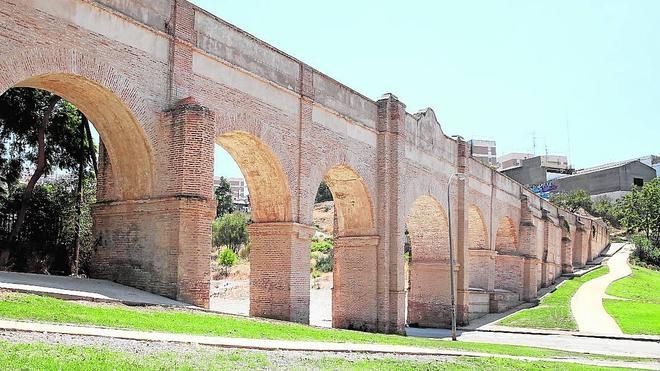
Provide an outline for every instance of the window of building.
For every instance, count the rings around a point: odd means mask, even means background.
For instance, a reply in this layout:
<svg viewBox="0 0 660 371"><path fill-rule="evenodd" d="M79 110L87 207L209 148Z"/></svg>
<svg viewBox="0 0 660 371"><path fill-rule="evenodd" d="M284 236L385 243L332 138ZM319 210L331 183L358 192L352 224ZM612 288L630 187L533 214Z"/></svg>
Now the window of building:
<svg viewBox="0 0 660 371"><path fill-rule="evenodd" d="M644 182L642 178L633 178L633 182L634 186L642 187L644 184Z"/></svg>

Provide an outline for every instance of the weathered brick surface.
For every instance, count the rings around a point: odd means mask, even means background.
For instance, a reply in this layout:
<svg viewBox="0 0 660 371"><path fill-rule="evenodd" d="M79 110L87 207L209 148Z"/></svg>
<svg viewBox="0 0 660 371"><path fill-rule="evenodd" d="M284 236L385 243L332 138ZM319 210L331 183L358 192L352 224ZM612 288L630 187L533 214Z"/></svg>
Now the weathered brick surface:
<svg viewBox="0 0 660 371"><path fill-rule="evenodd" d="M208 304L210 236L214 142L224 147L237 162L247 180L253 208L251 314L307 323L309 302L309 239L314 199L319 182L325 178L335 198L338 219L333 298L333 325L385 332L402 332L405 323L404 232L407 222L414 244L408 321L439 326L448 324L448 240L451 233L455 248L457 312L460 324L468 321L471 285L489 291L507 287L528 301L540 286L595 257L609 241L603 222L574 215L543 201L519 184L472 159L466 143L446 136L431 108L409 115L404 104L390 93L375 102L184 0L127 1L117 0L33 0L26 2L0 0L0 92L17 85L54 91L83 110L101 135L97 200L93 212L98 243L95 275L204 306ZM424 196L435 201L420 209L416 203ZM455 172L465 173L467 179L448 181ZM504 293L495 308L510 298ZM419 212L428 208L436 217Z"/></svg>
<svg viewBox="0 0 660 371"><path fill-rule="evenodd" d="M250 264L250 315L275 319L307 323L309 319L309 295L310 277L309 242L314 229L307 226L289 222L275 222L273 223L253 223L248 226L251 239Z"/></svg>
<svg viewBox="0 0 660 371"><path fill-rule="evenodd" d="M408 302L408 324L412 326L429 327L445 327L451 324L450 286L449 277L450 268L448 262L420 262L412 261L410 265L411 283Z"/></svg>
<svg viewBox="0 0 660 371"><path fill-rule="evenodd" d="M377 272L374 268L377 263L377 248L379 241L379 236L367 236L351 237L346 236L335 239L334 257L332 302L333 308L332 325L335 327L367 331L374 331L378 330L377 303Z"/></svg>

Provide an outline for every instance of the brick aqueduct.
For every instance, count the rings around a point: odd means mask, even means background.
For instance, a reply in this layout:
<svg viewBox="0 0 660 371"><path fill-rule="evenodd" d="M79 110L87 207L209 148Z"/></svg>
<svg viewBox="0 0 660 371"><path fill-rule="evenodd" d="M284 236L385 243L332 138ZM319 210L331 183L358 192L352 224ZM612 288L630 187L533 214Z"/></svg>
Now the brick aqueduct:
<svg viewBox="0 0 660 371"><path fill-rule="evenodd" d="M102 139L96 204L93 209L97 239L94 277L105 278L201 306L209 306L210 225L215 208L212 192L214 144L219 144L235 158L248 183L253 209L251 235L250 315L306 323L309 317L309 253L314 198L320 181L325 179L334 195L337 213L332 304L333 326L384 332L401 332L406 322L423 326L446 326L449 320L448 183L451 173L466 172L466 180L454 179L450 194L453 238L457 253L456 281L459 323L535 297L538 289L596 256L608 242L607 231L602 222L578 216L544 201L519 184L472 159L465 142L446 137L431 108L410 115L401 101L389 93L375 102L207 12L183 0L0 0L0 92L16 86L50 90L75 104L92 120ZM403 253L406 227L411 240L410 289L407 296Z"/></svg>

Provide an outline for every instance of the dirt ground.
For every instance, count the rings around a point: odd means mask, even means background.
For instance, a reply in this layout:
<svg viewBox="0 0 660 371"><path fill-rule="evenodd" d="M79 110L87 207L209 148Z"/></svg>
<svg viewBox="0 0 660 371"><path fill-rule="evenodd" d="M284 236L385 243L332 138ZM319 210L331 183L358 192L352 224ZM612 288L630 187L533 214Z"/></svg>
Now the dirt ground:
<svg viewBox="0 0 660 371"><path fill-rule="evenodd" d="M248 316L249 312L249 262L242 260L239 264L232 268L228 277L211 281L210 309L219 312ZM310 324L316 326L327 327L331 327L331 320L332 272L321 274L320 277L311 279L310 288Z"/></svg>

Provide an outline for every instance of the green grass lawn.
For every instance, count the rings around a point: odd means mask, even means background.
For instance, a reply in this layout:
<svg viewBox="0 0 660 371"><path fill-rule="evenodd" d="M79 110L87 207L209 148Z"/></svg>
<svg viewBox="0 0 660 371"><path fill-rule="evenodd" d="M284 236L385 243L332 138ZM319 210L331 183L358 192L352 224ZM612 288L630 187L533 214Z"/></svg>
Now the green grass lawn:
<svg viewBox="0 0 660 371"><path fill-rule="evenodd" d="M265 352L227 351L210 352L205 350L185 353L163 352L148 354L137 354L110 350L104 347L52 345L40 343L15 344L0 340L0 345L3 350L0 354L0 363L4 369L21 370L156 370L200 370L274 369L281 368L291 369L348 370L461 370L487 369L548 370L603 370L607 368L577 364L542 361L526 361L493 357L482 358L466 357L451 358L446 361L427 361L399 360L391 358L377 358L352 360L338 357L307 358L293 359L283 364L281 360L277 363L273 362Z"/></svg>
<svg viewBox="0 0 660 371"><path fill-rule="evenodd" d="M633 274L613 283L608 287L607 294L627 300L604 299L604 308L616 321L625 334L637 334L660 335L660 272L637 266L632 266Z"/></svg>
<svg viewBox="0 0 660 371"><path fill-rule="evenodd" d="M542 299L538 306L529 309L525 309L515 313L501 320L498 324L506 326L530 328L567 330L577 330L577 326L571 312L570 305L571 298L582 284L592 279L605 275L609 271L607 267L603 266L588 273L580 277L576 277L566 281L562 284L553 292Z"/></svg>
<svg viewBox="0 0 660 371"><path fill-rule="evenodd" d="M448 349L457 349L499 354L541 357L556 357L579 356L579 353L529 347L467 342L452 342L392 335L374 334L355 331L317 328L304 325L251 318L172 309L127 307L122 305L86 304L47 297L9 292L0 292L0 318L58 323L77 324L148 331L231 337L315 341L389 344Z"/></svg>

